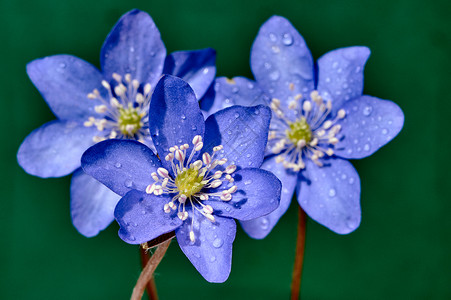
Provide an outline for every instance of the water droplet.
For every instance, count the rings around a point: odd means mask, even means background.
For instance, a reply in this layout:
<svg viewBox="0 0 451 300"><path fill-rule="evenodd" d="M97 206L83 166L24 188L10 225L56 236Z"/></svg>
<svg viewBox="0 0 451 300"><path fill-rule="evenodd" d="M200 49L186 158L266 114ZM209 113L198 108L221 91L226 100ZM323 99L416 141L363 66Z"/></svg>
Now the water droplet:
<svg viewBox="0 0 451 300"><path fill-rule="evenodd" d="M246 185L252 184L252 180L247 180L243 183Z"/></svg>
<svg viewBox="0 0 451 300"><path fill-rule="evenodd" d="M209 71L209 69L208 68L204 68L203 70L203 74L207 74Z"/></svg>
<svg viewBox="0 0 451 300"><path fill-rule="evenodd" d="M269 74L270 79L274 81L278 80L280 76L279 70L278 72L277 70Z"/></svg>
<svg viewBox="0 0 451 300"><path fill-rule="evenodd" d="M66 64L64 63L60 63L59 66L60 68L64 69L66 66Z"/></svg>
<svg viewBox="0 0 451 300"><path fill-rule="evenodd" d="M124 182L124 183L127 188L131 188L133 184L132 180L129 179Z"/></svg>
<svg viewBox="0 0 451 300"><path fill-rule="evenodd" d="M271 68L271 64L267 62L265 64L264 62L264 66L266 69L270 69Z"/></svg>
<svg viewBox="0 0 451 300"><path fill-rule="evenodd" d="M215 262L216 261L216 257L215 256L211 256L213 257L210 257L210 262Z"/></svg>
<svg viewBox="0 0 451 300"><path fill-rule="evenodd" d="M234 118L239 118L240 115L237 113L236 112L234 116L236 117Z"/></svg>
<svg viewBox="0 0 451 300"><path fill-rule="evenodd" d="M355 70L356 73L359 73L361 69L360 65L359 67L358 65Z"/></svg>
<svg viewBox="0 0 451 300"><path fill-rule="evenodd" d="M356 144L358 144L359 140L358 142L358 139L354 139L353 143Z"/></svg>
<svg viewBox="0 0 451 300"><path fill-rule="evenodd" d="M251 83L248 83L248 87L249 89L253 89L254 87L255 86Z"/></svg>
<svg viewBox="0 0 451 300"><path fill-rule="evenodd" d="M277 54L280 53L280 48L277 46L273 45L271 48L273 53Z"/></svg>
<svg viewBox="0 0 451 300"><path fill-rule="evenodd" d="M128 240L133 241L137 240L136 239L133 235L130 235L128 238Z"/></svg>
<svg viewBox="0 0 451 300"><path fill-rule="evenodd" d="M282 41L284 45L289 46L293 44L293 39L291 35L292 34L286 33L284 34L283 35Z"/></svg>
<svg viewBox="0 0 451 300"><path fill-rule="evenodd" d="M355 180L353 180L355 179L351 177L351 179L350 177L348 182L350 183L348 184L353 184Z"/></svg>
<svg viewBox="0 0 451 300"><path fill-rule="evenodd" d="M275 34L274 33L270 33L269 36L270 40L274 42L278 39L277 38Z"/></svg>
<svg viewBox="0 0 451 300"><path fill-rule="evenodd" d="M342 174L341 177L342 180L344 180L348 177L347 176L346 174Z"/></svg>
<svg viewBox="0 0 451 300"><path fill-rule="evenodd" d="M251 154L247 154L246 157L249 158L251 157Z"/></svg>
<svg viewBox="0 0 451 300"><path fill-rule="evenodd" d="M130 47L130 52L133 52L131 53L135 52L135 51L134 47Z"/></svg>
<svg viewBox="0 0 451 300"><path fill-rule="evenodd" d="M144 211L143 209L141 212L142 215L145 215L146 213L145 209Z"/></svg>
<svg viewBox="0 0 451 300"><path fill-rule="evenodd" d="M334 197L336 194L336 190L332 188L332 189L329 190L329 195L330 197Z"/></svg>
<svg viewBox="0 0 451 300"><path fill-rule="evenodd" d="M386 135L388 132L388 130L384 128L383 130L382 128L382 134Z"/></svg>
<svg viewBox="0 0 451 300"><path fill-rule="evenodd" d="M364 146L364 150L367 151L371 150L370 149L370 145L369 144L365 144Z"/></svg>
<svg viewBox="0 0 451 300"><path fill-rule="evenodd" d="M329 83L331 81L330 77L327 77L325 80L325 82Z"/></svg>
<svg viewBox="0 0 451 300"><path fill-rule="evenodd" d="M373 109L371 106L367 106L363 109L363 113L365 116L369 116L371 113Z"/></svg>
<svg viewBox="0 0 451 300"><path fill-rule="evenodd" d="M121 168L122 164L121 166L121 163L117 162L115 165L116 168Z"/></svg>
<svg viewBox="0 0 451 300"><path fill-rule="evenodd" d="M238 93L239 89L238 87L234 87L232 90L233 93Z"/></svg>
<svg viewBox="0 0 451 300"><path fill-rule="evenodd" d="M334 62L332 65L332 68L337 68L338 66L338 62Z"/></svg>
<svg viewBox="0 0 451 300"><path fill-rule="evenodd" d="M183 120L187 119L186 118L186 117L183 113L181 116L182 121Z"/></svg>
<svg viewBox="0 0 451 300"><path fill-rule="evenodd" d="M263 217L262 219L261 217L260 224L261 229L266 230L269 228L269 221L267 217Z"/></svg>
<svg viewBox="0 0 451 300"><path fill-rule="evenodd" d="M223 245L224 241L222 239L218 238L216 238L212 243L212 244L215 248L219 248Z"/></svg>
<svg viewBox="0 0 451 300"><path fill-rule="evenodd" d="M232 131L229 130L227 133L230 135L232 134Z"/></svg>
<svg viewBox="0 0 451 300"><path fill-rule="evenodd" d="M259 115L260 112L259 109L255 109L254 112L255 115Z"/></svg>

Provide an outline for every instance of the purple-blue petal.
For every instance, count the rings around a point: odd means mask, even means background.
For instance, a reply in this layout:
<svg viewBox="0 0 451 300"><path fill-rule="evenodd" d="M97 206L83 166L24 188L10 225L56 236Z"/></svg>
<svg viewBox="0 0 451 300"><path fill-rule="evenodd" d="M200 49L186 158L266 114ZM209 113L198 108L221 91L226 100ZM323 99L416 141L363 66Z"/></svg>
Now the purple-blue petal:
<svg viewBox="0 0 451 300"><path fill-rule="evenodd" d="M128 73L132 78L137 80L142 83L151 83L153 87L162 74L166 53L166 49L161 39L160 33L152 19L147 13L135 9L127 13L121 17L106 39L102 47L100 60L103 72L106 78L110 79L113 72L123 76Z"/></svg>
<svg viewBox="0 0 451 300"><path fill-rule="evenodd" d="M206 129L204 143L204 151L211 153L213 147L219 145L223 145L224 149L218 152L217 158L224 157L228 159L228 163L237 165L239 168L258 167L262 164L267 141L271 112L267 106L259 105L254 107L233 106L220 111L210 116L205 122Z"/></svg>
<svg viewBox="0 0 451 300"><path fill-rule="evenodd" d="M260 168L274 173L281 182L282 186L281 191L280 205L272 212L264 216L252 220L240 222L245 232L251 237L257 239L263 239L268 235L277 223L280 218L287 210L290 205L296 185L298 176L298 173L284 168L282 164L275 162L275 156L274 156L265 160Z"/></svg>
<svg viewBox="0 0 451 300"><path fill-rule="evenodd" d="M158 83L153 93L149 111L149 129L155 146L164 166L169 170L171 170L170 164L164 159L169 152L169 148L178 145L187 144L191 147L194 136L199 135L203 137L205 128L204 118L200 110L198 102L192 89L185 81L177 77L169 75L164 75ZM192 159L196 160L197 155Z"/></svg>
<svg viewBox="0 0 451 300"><path fill-rule="evenodd" d="M71 187L71 216L74 227L83 235L87 237L92 237L97 235L100 231L105 229L114 219L114 210L121 197L113 192L101 183L85 173L80 168L73 173Z"/></svg>
<svg viewBox="0 0 451 300"><path fill-rule="evenodd" d="M204 201L204 204L208 204L212 206L215 216L229 217L240 220L251 220L268 214L276 209L279 205L282 186L280 180L273 174L265 170L254 168L246 168L233 173L234 182L233 185L237 186L237 191L233 193L231 201L223 201L216 197L211 197L209 201ZM231 187L232 184L223 183L219 188L210 190L212 192L220 192Z"/></svg>
<svg viewBox="0 0 451 300"><path fill-rule="evenodd" d="M27 136L21 145L17 155L18 163L27 173L44 178L51 177L59 177L67 175L71 173L76 169L80 167L80 159L84 151L94 143L93 138L98 132L95 127L86 127L79 123L74 121L60 121L56 120L47 123L36 129Z"/></svg>
<svg viewBox="0 0 451 300"><path fill-rule="evenodd" d="M295 95L309 93L314 87L314 68L312 56L302 37L287 19L279 16L273 16L262 25L252 47L251 54L251 67L256 80L259 84L271 97L278 98L284 106L288 105Z"/></svg>
<svg viewBox="0 0 451 300"><path fill-rule="evenodd" d="M68 55L56 55L34 60L27 64L27 73L29 77L44 98L55 115L60 119L87 119L90 115L95 115L94 106L100 103L96 100L87 99L87 95L97 88L102 94L104 91L101 85L102 75L94 66L76 57Z"/></svg>
<svg viewBox="0 0 451 300"><path fill-rule="evenodd" d="M84 171L105 185L119 195L123 196L129 191L133 189L141 191L145 191L146 187L154 182L150 174L156 171L161 165L158 158L148 147L141 143L133 140L106 140L95 145L88 149L83 155L81 159L82 167Z"/></svg>
<svg viewBox="0 0 451 300"><path fill-rule="evenodd" d="M202 103L201 107L208 112L208 116L220 110L235 105L249 106L262 105L268 105L270 101L269 97L262 90L255 81L250 80L244 77L235 77L231 79L224 77L220 77L215 79L214 90L215 88L214 99L209 105L205 100L206 104Z"/></svg>
<svg viewBox="0 0 451 300"><path fill-rule="evenodd" d="M352 101L347 102L343 107L347 114L345 118L339 122L342 127L338 137L340 141L335 147L335 154L341 157L351 159L357 159L369 156L394 138L399 133L403 126L404 120L404 114L397 104L391 101L369 96L363 96Z"/></svg>
<svg viewBox="0 0 451 300"><path fill-rule="evenodd" d="M189 235L191 228L191 217L186 220L181 227L176 230L176 234L177 240L181 249L193 265L198 271L207 281L219 283L226 281L231 271L232 246L236 233L236 222L232 219L215 216L215 223L212 223L195 209L194 216L193 230L195 235L195 243L191 242Z"/></svg>
<svg viewBox="0 0 451 300"><path fill-rule="evenodd" d="M339 234L347 234L353 231L359 226L361 219L360 196L360 180L356 171L350 162L340 159L330 159L324 162L324 166L320 167L313 163L310 159L306 159L306 168L301 174L301 179L298 185L298 202L304 210L312 219L333 231Z"/></svg>
<svg viewBox="0 0 451 300"><path fill-rule="evenodd" d="M361 96L363 91L363 73L365 64L370 54L370 50L366 47L358 46L353 47L341 48L328 52L318 59L318 80L317 89L319 93L324 99L332 102L333 111L338 111L345 102Z"/></svg>
<svg viewBox="0 0 451 300"><path fill-rule="evenodd" d="M197 99L201 99L202 98L213 81L216 73L215 60L216 62L216 51L211 48L191 51L184 51L174 52L166 57L163 73L173 75L181 78L187 82L194 91Z"/></svg>
<svg viewBox="0 0 451 300"><path fill-rule="evenodd" d="M164 213L164 205L170 201L170 197L164 196L157 196L152 194L148 194L135 190L131 190L118 203L114 212L115 218L120 226L119 235L121 239L130 244L140 244L156 238L163 234L170 232L181 226L183 222L177 217L176 210L169 213Z"/></svg>

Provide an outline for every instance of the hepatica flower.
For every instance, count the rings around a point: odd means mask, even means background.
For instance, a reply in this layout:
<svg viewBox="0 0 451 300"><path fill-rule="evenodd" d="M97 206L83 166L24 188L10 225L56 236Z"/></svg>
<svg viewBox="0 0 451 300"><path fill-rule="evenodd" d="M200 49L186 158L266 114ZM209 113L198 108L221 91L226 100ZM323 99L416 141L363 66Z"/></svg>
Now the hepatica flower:
<svg viewBox="0 0 451 300"><path fill-rule="evenodd" d="M83 170L123 197L115 208L115 217L120 226L119 235L126 242L132 244L143 243L175 230L177 241L184 253L204 278L211 282L224 282L230 273L232 244L236 231L235 219L248 220L263 216L277 208L280 199L281 183L272 173L258 168L263 161L271 113L269 107L260 105L253 107L234 106L214 113L205 122L194 93L187 83L177 77L165 75L156 86L150 106L149 117L153 120L148 126L157 151L159 158L144 144L129 140L108 140L97 144L87 150L82 158Z"/></svg>
<svg viewBox="0 0 451 300"><path fill-rule="evenodd" d="M395 103L362 94L363 88L363 69L370 52L367 47L353 47L337 49L322 56L315 66L310 52L301 36L285 18L274 16L262 26L253 45L251 53L251 66L256 82L240 77L232 79L218 78L215 85L216 97L214 103L209 102L203 103L203 107L211 112L223 107L235 104L248 105L262 103L269 103L273 113L269 134L267 153L262 168L274 172L282 182L282 194L280 207L269 215L250 221L242 222L244 230L253 238L263 238L268 234L288 208L295 188L298 202L307 214L316 221L337 233L344 234L350 233L358 227L361 220L359 175L347 159L359 159L370 155L394 138L402 128L404 119L402 111Z"/></svg>
<svg viewBox="0 0 451 300"><path fill-rule="evenodd" d="M42 177L59 177L73 173L71 188L71 212L74 225L80 233L88 237L93 236L110 224L113 219L113 210L120 197L81 171L80 166L80 158L84 151L96 142L112 138L136 140L153 147L148 130L149 116L148 111L149 103L153 88L163 73L176 75L185 79L193 88L198 97L202 96L214 78L215 70L215 52L211 48L197 51L176 52L166 57L166 51L158 30L150 16L146 13L138 10L132 10L121 17L106 39L101 50L101 70L76 57L68 55L57 55L35 60L27 65L27 73L58 119L45 124L31 133L23 142L17 155L19 164L30 174Z"/></svg>

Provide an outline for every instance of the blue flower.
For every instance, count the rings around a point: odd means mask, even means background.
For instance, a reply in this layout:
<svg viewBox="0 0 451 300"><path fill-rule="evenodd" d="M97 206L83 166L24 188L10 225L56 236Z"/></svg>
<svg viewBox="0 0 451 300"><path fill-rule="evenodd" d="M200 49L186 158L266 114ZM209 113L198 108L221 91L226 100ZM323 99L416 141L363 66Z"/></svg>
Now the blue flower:
<svg viewBox="0 0 451 300"><path fill-rule="evenodd" d="M276 209L280 201L281 183L272 173L258 168L263 161L271 114L269 107L260 105L253 107L234 106L217 112L204 120L194 93L187 83L177 77L165 75L156 86L150 106L149 114L153 122L148 125L161 161L145 144L128 140L109 140L99 143L88 149L82 157L83 170L123 197L115 208L115 217L120 226L119 235L125 242L132 244L143 243L175 230L177 241L183 252L205 279L211 282L222 282L227 279L231 268L232 245L236 231L235 219L250 220L267 214Z"/></svg>
<svg viewBox="0 0 451 300"><path fill-rule="evenodd" d="M166 51L158 30L150 16L146 13L138 10L132 10L121 17L106 39L101 50L101 71L90 64L76 57L68 55L57 55L35 60L27 65L27 72L31 80L47 102L58 119L45 124L31 133L21 145L17 156L19 164L30 174L42 177L59 177L73 173L71 188L71 210L73 224L81 234L90 237L107 227L114 220L113 211L120 197L107 189L101 184L84 174L80 168L80 158L84 151L96 142L111 138L118 138L138 140L153 148L148 131L148 107L153 87L163 73L169 73L186 79L193 88L198 97L203 95L214 78L215 72L215 51L211 49L173 53L166 57Z"/></svg>
<svg viewBox="0 0 451 300"><path fill-rule="evenodd" d="M311 218L335 232L341 234L350 233L359 226L361 219L360 196L360 182L358 174L348 159L360 159L370 155L394 138L401 130L404 120L403 112L395 103L362 94L363 90L363 69L371 51L365 47L351 47L334 50L321 57L315 66L310 52L301 36L285 17L274 16L262 25L251 51L251 66L256 82L240 77L231 79L217 78L215 86L216 100L208 99L201 106L210 113L221 108L236 104L244 105L269 104L273 112L273 117L271 122L267 152L262 168L274 172L282 182L282 196L279 208L269 215L250 221L242 222L243 229L253 238L264 238L272 229L289 207L295 188L299 204Z"/></svg>

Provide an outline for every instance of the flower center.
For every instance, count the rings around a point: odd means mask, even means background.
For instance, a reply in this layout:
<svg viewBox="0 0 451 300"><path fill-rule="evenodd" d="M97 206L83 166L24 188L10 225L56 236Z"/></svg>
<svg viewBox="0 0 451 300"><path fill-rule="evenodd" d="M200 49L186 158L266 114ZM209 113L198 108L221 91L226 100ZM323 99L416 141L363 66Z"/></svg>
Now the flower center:
<svg viewBox="0 0 451 300"><path fill-rule="evenodd" d="M231 174L235 172L236 166L232 164L227 166L225 169L221 166L227 162L227 158L215 159L216 153L224 148L222 145L214 147L212 156L205 151L202 155L202 159L191 163L196 152L200 152L203 147L202 137L198 135L193 138L193 148L189 156L187 156L187 150L191 147L187 144L178 146L174 146L169 149L170 153L164 159L170 163L175 179L172 178L168 170L160 167L157 171L151 174L155 182L146 187L146 193L155 195L172 194L171 200L163 206L164 212L169 213L173 210L177 210L177 217L183 221L187 219L189 215L187 209L191 207L191 229L189 235L191 241L195 242L195 235L193 229L195 209L209 220L214 223L215 219L213 215L214 211L210 205L202 203L212 197L216 197L223 201L231 201L233 193L237 192L237 186L233 185L234 179ZM218 188L226 182L228 182L226 187L219 191L214 189Z"/></svg>
<svg viewBox="0 0 451 300"><path fill-rule="evenodd" d="M192 167L188 169L179 173L175 179L175 184L179 192L185 194L188 198L200 192L205 185L201 182L204 177L194 168Z"/></svg>
<svg viewBox="0 0 451 300"><path fill-rule="evenodd" d="M271 151L275 154L279 154L276 158L276 162L283 163L284 167L296 171L305 168L305 164L304 159L309 159L319 166L323 165L320 159L326 155L331 157L334 153L334 147L339 141L336 136L341 131L341 125L337 124L340 119L344 119L346 115L343 109L338 110L336 117L331 119L332 105L331 101L324 102L324 101L317 91L312 91L310 95L310 99L304 99L301 103L302 95L298 94L294 98L288 105L288 109L293 111L300 117L294 122L289 121L280 107L280 100L273 98L271 102L270 106L276 116L274 122L278 122L277 128L273 122L269 134L269 139L272 144Z"/></svg>
<svg viewBox="0 0 451 300"><path fill-rule="evenodd" d="M301 118L296 121L297 122L289 123L289 129L286 130L286 135L289 140L294 144L297 144L300 140L304 140L308 143L311 141L312 137L312 132L308 123L307 122L305 117L301 117Z"/></svg>
<svg viewBox="0 0 451 300"><path fill-rule="evenodd" d="M135 139L142 142L149 134L147 129L148 117L148 106L150 102L151 92L151 85L148 83L143 85L135 79L132 79L130 74L127 74L123 77L116 73L112 73L113 81L111 84L104 80L101 82L108 95L107 97L101 95L100 91L95 89L86 96L90 99L95 99L100 100L102 104L95 106L95 111L100 117L91 116L84 122L84 126L88 127L95 126L100 133L100 135L93 137L94 142L99 142L106 139L116 138Z"/></svg>

